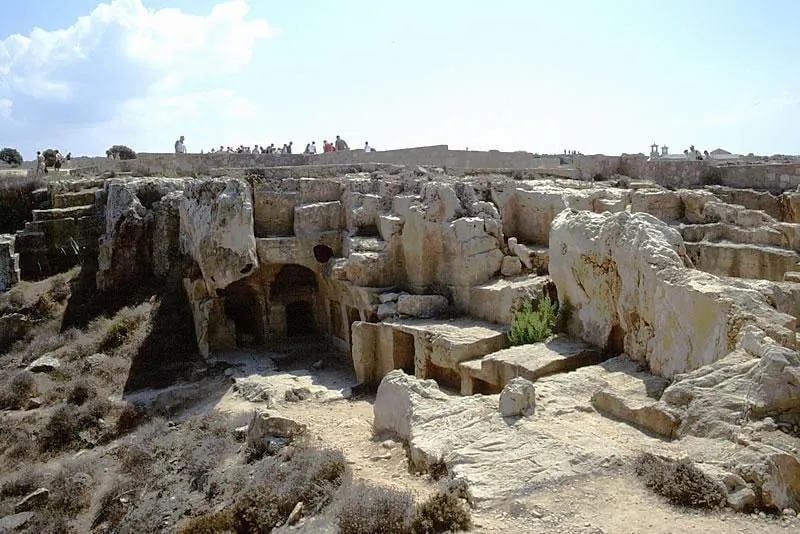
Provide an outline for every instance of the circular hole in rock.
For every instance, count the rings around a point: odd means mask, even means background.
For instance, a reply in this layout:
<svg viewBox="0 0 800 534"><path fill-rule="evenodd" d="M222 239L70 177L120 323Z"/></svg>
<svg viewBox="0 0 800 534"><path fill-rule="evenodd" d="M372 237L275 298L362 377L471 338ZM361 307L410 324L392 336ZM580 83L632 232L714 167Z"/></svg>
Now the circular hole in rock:
<svg viewBox="0 0 800 534"><path fill-rule="evenodd" d="M248 274L253 268L253 264L249 263L245 265L245 267L240 270L240 273L243 274Z"/></svg>
<svg viewBox="0 0 800 534"><path fill-rule="evenodd" d="M313 248L313 252L316 260L320 263L327 263L334 255L332 250L329 246L325 245L317 245Z"/></svg>

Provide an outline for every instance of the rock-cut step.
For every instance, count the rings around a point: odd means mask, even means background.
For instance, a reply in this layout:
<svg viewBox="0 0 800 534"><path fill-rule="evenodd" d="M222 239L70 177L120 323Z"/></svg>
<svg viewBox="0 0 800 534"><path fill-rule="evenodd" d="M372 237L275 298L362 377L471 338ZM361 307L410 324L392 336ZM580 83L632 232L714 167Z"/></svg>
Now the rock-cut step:
<svg viewBox="0 0 800 534"><path fill-rule="evenodd" d="M68 208L87 205L95 203L96 193L101 190L98 188L92 188L73 192L69 192L54 194L52 203L54 208Z"/></svg>
<svg viewBox="0 0 800 534"><path fill-rule="evenodd" d="M71 218L78 218L94 214L96 210L94 204L61 208L55 208L43 210L33 210L33 221L46 221Z"/></svg>
<svg viewBox="0 0 800 534"><path fill-rule="evenodd" d="M476 393L493 394L498 393L512 378L521 377L534 381L545 376L573 371L579 368L603 362L607 358L602 351L580 340L564 336L559 336L545 342L511 347L487 355L482 358L459 363L459 373L461 377L461 395L471 395Z"/></svg>

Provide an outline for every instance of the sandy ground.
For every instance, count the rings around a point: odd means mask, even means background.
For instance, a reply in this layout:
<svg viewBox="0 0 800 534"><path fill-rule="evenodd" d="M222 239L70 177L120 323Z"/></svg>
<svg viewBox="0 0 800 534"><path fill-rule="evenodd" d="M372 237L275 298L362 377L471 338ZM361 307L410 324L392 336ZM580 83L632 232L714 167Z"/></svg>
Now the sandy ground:
<svg viewBox="0 0 800 534"><path fill-rule="evenodd" d="M372 398L345 399L354 378L347 362L338 357L311 348L299 351L275 366L268 353L237 353L218 358L235 366L225 371L237 382L212 407L243 419L257 409L287 417L308 426L313 436L326 445L343 451L352 467L355 477L412 492L423 498L436 488L428 477L410 473L404 447L387 436L372 436ZM676 508L649 492L626 469L574 480L567 484L537 489L528 495L505 503L488 505L479 503L473 513L476 532L552 533L686 533L799 532L800 522L797 518L737 514L729 511L698 512ZM306 387L315 395L312 399L298 402L284 401L285 390ZM315 369L313 364L321 358L325 363L321 369ZM245 398L260 396L260 400L250 401Z"/></svg>

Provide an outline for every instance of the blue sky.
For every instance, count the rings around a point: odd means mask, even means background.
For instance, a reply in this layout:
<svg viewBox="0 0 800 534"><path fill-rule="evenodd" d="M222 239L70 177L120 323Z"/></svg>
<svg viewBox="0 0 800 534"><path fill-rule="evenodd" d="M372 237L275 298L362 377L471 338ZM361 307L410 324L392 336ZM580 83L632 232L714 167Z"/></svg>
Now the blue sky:
<svg viewBox="0 0 800 534"><path fill-rule="evenodd" d="M704 0L700 2L632 0L581 1L499 0L484 2L440 0L385 2L358 0L217 0L116 0L99 7L98 0L0 0L5 15L0 21L0 145L18 147L28 160L38 148L56 147L77 154L101 154L111 144L124 143L139 151L170 151L177 135L186 135L189 152L221 145L282 143L292 140L297 147L340 134L355 148L368 141L379 150L442 143L458 148L560 152L567 147L587 153L646 152L654 140L679 153L691 143L699 148L768 154L800 153L800 3L795 0Z"/></svg>

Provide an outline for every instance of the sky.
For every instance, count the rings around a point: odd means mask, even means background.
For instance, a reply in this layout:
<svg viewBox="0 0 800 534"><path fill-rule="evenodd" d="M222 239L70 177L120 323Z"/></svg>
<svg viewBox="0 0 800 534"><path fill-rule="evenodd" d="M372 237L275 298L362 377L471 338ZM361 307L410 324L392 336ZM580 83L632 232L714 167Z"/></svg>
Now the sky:
<svg viewBox="0 0 800 534"><path fill-rule="evenodd" d="M560 153L567 148L589 154L647 153L653 141L677 153L692 144L701 150L721 147L736 153L800 154L800 3L795 0L612 0L496 0L487 3L457 0L405 0L401 2L345 0L0 0L0 146L16 147L30 160L38 149L55 148L78 155L101 155L112 144L124 144L143 152L171 152L176 138L184 134L189 153L216 147L293 142L296 149L340 135L355 149L367 141L377 150L438 144L460 149Z"/></svg>

